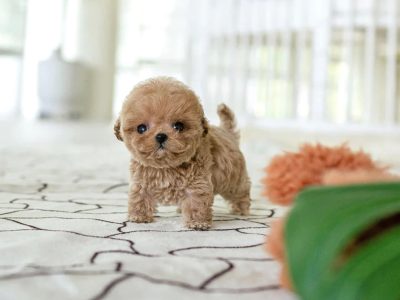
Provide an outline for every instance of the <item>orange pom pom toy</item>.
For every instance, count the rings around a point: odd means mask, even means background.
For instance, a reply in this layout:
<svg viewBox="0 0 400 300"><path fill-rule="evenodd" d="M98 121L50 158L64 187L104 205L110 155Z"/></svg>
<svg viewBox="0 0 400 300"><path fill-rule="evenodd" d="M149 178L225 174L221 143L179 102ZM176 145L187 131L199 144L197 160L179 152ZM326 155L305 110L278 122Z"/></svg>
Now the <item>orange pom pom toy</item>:
<svg viewBox="0 0 400 300"><path fill-rule="evenodd" d="M381 174L385 172L385 168L377 165L370 157L370 156L362 151L355 152L351 151L349 147L343 145L336 147L327 147L319 144L315 145L306 144L301 147L299 152L289 152L279 155L272 159L269 165L266 169L267 176L262 180L265 187L264 194L271 202L282 205L290 205L299 191L305 187L311 185L318 185L322 184L323 177L326 172L332 170L344 172L361 170L368 172L373 172Z"/></svg>
<svg viewBox="0 0 400 300"><path fill-rule="evenodd" d="M307 186L314 185L337 185L373 182L394 181L399 181L399 177L388 173L385 167L380 166L371 159L369 155L362 151L354 152L347 146L343 145L336 147L328 147L318 144L316 145L304 144L298 152L290 152L274 157L266 170L266 176L263 180L264 188L263 194L268 197L271 202L282 205L290 205L298 193ZM277 220L272 224L270 234L266 242L266 249L273 257L281 263L282 269L280 281L283 287L292 289L285 252L284 234L285 226L285 217Z"/></svg>

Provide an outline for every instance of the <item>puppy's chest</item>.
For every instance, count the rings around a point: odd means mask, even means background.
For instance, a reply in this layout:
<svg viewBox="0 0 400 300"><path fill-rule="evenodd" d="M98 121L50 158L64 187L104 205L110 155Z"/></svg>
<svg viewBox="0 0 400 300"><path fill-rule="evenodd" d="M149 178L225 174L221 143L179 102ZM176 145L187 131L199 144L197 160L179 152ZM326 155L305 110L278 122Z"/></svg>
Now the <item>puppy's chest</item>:
<svg viewBox="0 0 400 300"><path fill-rule="evenodd" d="M138 169L134 176L134 180L138 182L146 191L149 196L160 203L165 204L175 204L181 201L186 195L186 189L187 189L190 177L190 170L186 169L162 169L144 168L144 167Z"/></svg>

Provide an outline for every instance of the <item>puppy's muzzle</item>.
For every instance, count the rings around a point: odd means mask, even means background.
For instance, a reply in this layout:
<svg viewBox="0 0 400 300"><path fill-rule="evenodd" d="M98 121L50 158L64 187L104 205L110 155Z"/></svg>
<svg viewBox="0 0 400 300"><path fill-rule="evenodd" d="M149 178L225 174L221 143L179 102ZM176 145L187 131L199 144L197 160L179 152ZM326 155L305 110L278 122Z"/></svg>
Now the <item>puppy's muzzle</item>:
<svg viewBox="0 0 400 300"><path fill-rule="evenodd" d="M156 141L161 145L165 143L167 141L168 137L166 134L162 133L158 133L155 137Z"/></svg>

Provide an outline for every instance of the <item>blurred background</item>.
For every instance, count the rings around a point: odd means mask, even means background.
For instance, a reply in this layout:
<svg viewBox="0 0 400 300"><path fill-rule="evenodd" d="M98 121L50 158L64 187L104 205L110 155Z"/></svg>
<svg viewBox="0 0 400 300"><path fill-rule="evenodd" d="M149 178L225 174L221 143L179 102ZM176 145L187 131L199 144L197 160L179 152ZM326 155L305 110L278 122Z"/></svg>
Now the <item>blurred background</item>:
<svg viewBox="0 0 400 300"><path fill-rule="evenodd" d="M213 121L217 103L223 101L232 106L243 124L259 127L286 126L297 128L352 128L395 129L400 127L400 36L399 32L400 0L200 0L0 0L0 119L31 119L42 118L111 121L117 114L125 97L136 82L155 75L167 75L176 77L191 86L201 98L207 114Z"/></svg>

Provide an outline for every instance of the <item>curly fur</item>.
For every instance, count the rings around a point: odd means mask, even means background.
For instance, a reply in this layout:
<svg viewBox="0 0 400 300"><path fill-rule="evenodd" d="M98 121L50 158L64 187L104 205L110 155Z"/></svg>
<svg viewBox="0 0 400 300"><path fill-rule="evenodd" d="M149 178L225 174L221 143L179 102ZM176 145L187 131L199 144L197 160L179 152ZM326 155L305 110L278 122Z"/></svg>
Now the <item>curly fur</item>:
<svg viewBox="0 0 400 300"><path fill-rule="evenodd" d="M128 207L129 220L136 222L152 222L157 203L178 205L178 209L182 211L186 226L193 229L206 230L212 225L212 207L214 195L219 194L231 203L233 213L247 214L250 206L250 183L244 158L240 150L233 112L224 103L219 106L218 111L221 121L221 127L209 125L204 115L204 111L195 93L183 83L168 77L157 77L142 82L135 86L124 102L120 115L115 124L114 132L117 138L123 141L132 155L130 167L131 179ZM160 133L169 136L162 149L156 141L155 136ZM183 131L176 131L172 125L176 122L181 122L185 125ZM149 129L141 135L137 131L138 124L145 124Z"/></svg>

